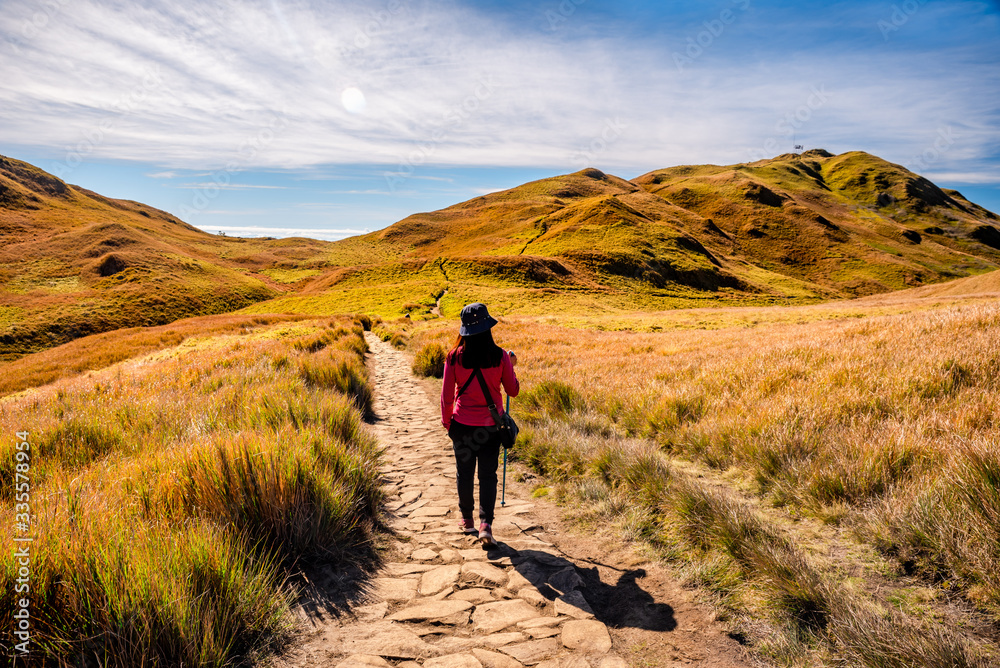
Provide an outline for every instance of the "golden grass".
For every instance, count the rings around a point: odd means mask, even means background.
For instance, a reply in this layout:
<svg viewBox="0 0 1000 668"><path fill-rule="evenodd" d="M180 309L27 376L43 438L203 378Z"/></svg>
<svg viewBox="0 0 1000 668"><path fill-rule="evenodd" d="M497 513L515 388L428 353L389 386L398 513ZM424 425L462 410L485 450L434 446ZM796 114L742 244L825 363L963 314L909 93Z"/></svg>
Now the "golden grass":
<svg viewBox="0 0 1000 668"><path fill-rule="evenodd" d="M93 335L4 363L5 374L0 379L0 396L43 385L84 372L99 370L115 363L167 348L172 348L192 337L211 337L227 332L243 333L279 322L303 320L310 316L250 316L216 315L183 319L167 325L129 328Z"/></svg>
<svg viewBox="0 0 1000 668"><path fill-rule="evenodd" d="M31 589L33 655L55 664L93 662L108 666L229 665L267 653L283 640L293 624L289 608L297 594L285 585L290 572L312 561L350 558L368 550L383 497L378 478L380 451L374 437L362 423L362 410L371 402L360 323L345 318L290 322L232 318L216 324L216 334L0 401L0 427L8 433L29 431L32 514ZM0 614L13 615L16 562L10 550L0 557ZM13 486L5 486L1 514L4 540L13 545ZM11 480L16 462L14 444L8 441L0 450L0 468ZM4 646L12 646L9 624L1 636Z"/></svg>

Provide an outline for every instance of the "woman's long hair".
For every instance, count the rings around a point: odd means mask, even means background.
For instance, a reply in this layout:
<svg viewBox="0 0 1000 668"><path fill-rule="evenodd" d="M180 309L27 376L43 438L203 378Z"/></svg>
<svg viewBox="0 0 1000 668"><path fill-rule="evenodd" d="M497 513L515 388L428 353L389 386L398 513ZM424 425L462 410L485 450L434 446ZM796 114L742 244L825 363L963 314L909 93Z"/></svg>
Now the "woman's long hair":
<svg viewBox="0 0 1000 668"><path fill-rule="evenodd" d="M459 335L453 348L449 353L451 363L459 362L464 367L468 369L477 367L482 368L490 368L499 366L502 360L503 350L495 343L490 329L482 333L470 336L463 336Z"/></svg>

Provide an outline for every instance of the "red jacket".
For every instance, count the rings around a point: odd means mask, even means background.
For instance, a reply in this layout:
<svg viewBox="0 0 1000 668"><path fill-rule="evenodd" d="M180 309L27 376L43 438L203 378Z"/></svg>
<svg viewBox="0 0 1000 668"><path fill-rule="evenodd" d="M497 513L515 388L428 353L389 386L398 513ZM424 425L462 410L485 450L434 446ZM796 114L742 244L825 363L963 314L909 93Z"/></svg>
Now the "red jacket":
<svg viewBox="0 0 1000 668"><path fill-rule="evenodd" d="M442 424L447 428L450 424L453 416L459 423L471 426L490 426L494 424L479 382L474 376L473 371L461 366L461 357L450 354L446 358L441 399ZM501 364L497 367L480 369L500 414L504 413L501 388L511 397L516 397L519 391L519 383L514 371L509 353L504 349ZM456 399L456 393L472 377L471 381L461 396ZM457 358L452 362L453 357Z"/></svg>

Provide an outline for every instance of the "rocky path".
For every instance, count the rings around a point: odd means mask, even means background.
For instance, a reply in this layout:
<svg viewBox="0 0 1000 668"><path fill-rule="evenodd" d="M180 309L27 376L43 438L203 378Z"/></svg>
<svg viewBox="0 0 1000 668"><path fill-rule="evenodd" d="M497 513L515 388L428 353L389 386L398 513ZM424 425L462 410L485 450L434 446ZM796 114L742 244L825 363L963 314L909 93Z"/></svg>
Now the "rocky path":
<svg viewBox="0 0 1000 668"><path fill-rule="evenodd" d="M646 569L623 568L605 563L615 550L551 530L559 523L557 510L547 501L527 501L526 487L508 482L506 507L497 506L494 533L500 545L488 550L459 530L453 454L450 441L440 423L436 401L412 375L405 355L370 334L368 342L374 353L376 432L388 449L385 475L396 539L389 561L372 581L370 594L345 617L311 618L313 629L277 666L351 668L397 666L401 668L626 668L630 666L749 666L736 642L728 638L710 611L692 602L690 595ZM563 551L591 553L604 559L573 559ZM666 592L675 600L660 602L650 589Z"/></svg>

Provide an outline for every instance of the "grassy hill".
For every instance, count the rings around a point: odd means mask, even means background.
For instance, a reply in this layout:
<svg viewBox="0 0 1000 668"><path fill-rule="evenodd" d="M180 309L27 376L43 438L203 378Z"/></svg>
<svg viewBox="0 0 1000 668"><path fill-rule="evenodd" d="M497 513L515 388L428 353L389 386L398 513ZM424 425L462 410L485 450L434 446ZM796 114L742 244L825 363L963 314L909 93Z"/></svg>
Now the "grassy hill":
<svg viewBox="0 0 1000 668"><path fill-rule="evenodd" d="M743 165L680 167L652 172L634 180L644 189L712 221L721 231L720 252L776 272L833 289L843 295L856 296L906 288L992 269L1000 259L1000 231L997 215L967 201L956 191L945 191L902 167L858 151L834 156L821 149Z"/></svg>
<svg viewBox="0 0 1000 668"><path fill-rule="evenodd" d="M747 164L684 166L654 171L630 181L592 169L536 181L427 213L414 214L381 231L335 243L304 239L242 239L209 235L163 212L134 202L110 199L64 182L28 164L0 157L0 230L6 242L0 252L0 359L10 360L83 336L127 327L163 325L185 317L226 312L321 314L363 312L386 316L428 317L439 299L443 315L454 315L469 301L487 301L503 314L622 314L708 306L791 304L884 293L984 273L1000 267L1000 223L996 215L894 164L858 151L838 156L817 149Z"/></svg>
<svg viewBox="0 0 1000 668"><path fill-rule="evenodd" d="M460 203L438 211L413 215L381 231L339 243L334 269L303 284L302 291L249 307L246 312L293 311L320 313L366 310L384 315L426 315L439 297L443 314L452 316L468 301L481 300L495 304L505 313L538 314L555 311L608 313L708 305L790 303L878 294L987 272L1000 267L1000 222L995 214L901 167L860 151L837 155L815 150L747 164L686 166L654 171L629 181L591 169L534 182ZM366 254L380 248L380 258Z"/></svg>
<svg viewBox="0 0 1000 668"><path fill-rule="evenodd" d="M286 291L291 269L307 276L317 273L310 264L330 243L306 239L254 240L212 236L166 213L135 202L110 199L62 181L29 164L0 156L0 236L5 241L0 249L0 360L10 360L86 335L125 327L159 325L189 316L228 312Z"/></svg>

